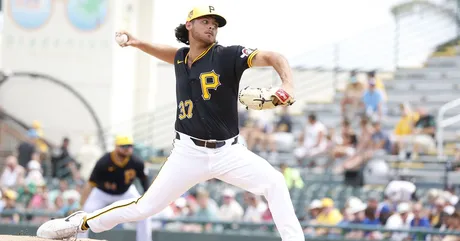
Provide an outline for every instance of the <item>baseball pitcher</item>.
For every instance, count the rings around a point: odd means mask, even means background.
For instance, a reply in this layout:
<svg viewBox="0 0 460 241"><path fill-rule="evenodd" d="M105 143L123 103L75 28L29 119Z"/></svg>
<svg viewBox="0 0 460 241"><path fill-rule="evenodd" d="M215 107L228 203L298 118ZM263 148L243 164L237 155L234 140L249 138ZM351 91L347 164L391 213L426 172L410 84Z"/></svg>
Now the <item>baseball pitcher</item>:
<svg viewBox="0 0 460 241"><path fill-rule="evenodd" d="M37 230L38 236L49 238L66 238L90 229L97 233L109 230L121 223L142 220L159 212L190 188L198 183L215 178L266 198L275 223L283 241L305 241L301 226L295 214L291 199L283 175L262 158L249 150L238 142L239 129L237 108L238 100L249 108L259 110L273 108L294 103L292 74L289 64L283 56L277 53L244 47L240 45L224 46L217 44L216 37L219 29L226 25L226 19L217 12L214 6L194 7L188 14L185 21L175 29L176 39L188 46L177 49L173 46L146 43L125 32L118 33L116 39L122 47L132 46L175 67L177 108L173 149L158 175L147 191L142 197L116 202L106 207L89 213L80 211L73 214L66 218L48 221ZM276 70L282 81L281 86L276 88L243 88L239 92L241 76L246 69L257 66L271 66Z"/></svg>

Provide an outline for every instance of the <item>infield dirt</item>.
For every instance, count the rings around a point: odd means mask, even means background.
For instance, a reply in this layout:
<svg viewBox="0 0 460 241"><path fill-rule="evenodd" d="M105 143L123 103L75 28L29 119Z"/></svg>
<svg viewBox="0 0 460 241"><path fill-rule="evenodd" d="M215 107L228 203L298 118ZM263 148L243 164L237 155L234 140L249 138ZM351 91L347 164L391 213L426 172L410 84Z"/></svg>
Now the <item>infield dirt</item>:
<svg viewBox="0 0 460 241"><path fill-rule="evenodd" d="M4 235L0 235L0 241L50 241L50 239L45 239L36 237L28 236L20 236ZM86 239L77 239L77 241L106 241L104 240ZM52 240L55 241L57 240Z"/></svg>

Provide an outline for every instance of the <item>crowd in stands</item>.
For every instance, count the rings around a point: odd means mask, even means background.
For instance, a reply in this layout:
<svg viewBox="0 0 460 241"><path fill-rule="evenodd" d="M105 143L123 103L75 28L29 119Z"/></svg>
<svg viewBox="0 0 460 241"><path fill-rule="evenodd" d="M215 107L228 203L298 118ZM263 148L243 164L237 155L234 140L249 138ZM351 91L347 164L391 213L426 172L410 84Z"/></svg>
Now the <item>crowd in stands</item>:
<svg viewBox="0 0 460 241"><path fill-rule="evenodd" d="M435 150L435 137L436 125L434 116L422 106L412 107L410 103L400 103L400 118L393 129L383 128L387 114L387 95L383 81L376 77L375 71L368 72L364 79L357 76L356 72L352 71L348 82L345 88L341 102L342 122L337 126L327 126L322 122L321 117L312 112L306 114L306 122L299 133L293 131L293 117L288 113L288 108L284 108L273 123L266 115L259 115L249 116L246 111L240 111L240 119L242 127L241 134L247 142L247 147L252 150L269 159L276 159L276 155L280 152L286 152L293 153L299 164L305 164L306 159L314 159L319 156L329 156L333 161L320 167L325 168L332 168L336 172L356 169L362 166L367 160L376 155L398 155L401 160L417 160L420 155L432 154Z"/></svg>
<svg viewBox="0 0 460 241"><path fill-rule="evenodd" d="M382 128L387 112L386 104L387 96L383 82L373 72L369 72L364 80L360 80L356 72L352 72L340 104L342 116L341 123L333 127L325 125L317 114L310 112L305 115L305 124L298 133L294 131L294 118L286 107L281 108L275 120L263 115L250 116L248 111L240 111L241 136L247 148L270 160L275 160L283 153L290 153L295 160L295 166L280 161L276 166L283 173L289 190L303 190L305 184L300 171L306 168L330 173L324 175L334 175L359 169L370 159L379 155L397 155L404 160L416 160L420 155L429 154L435 148L435 118L421 106L414 109L409 103L400 103L401 118L392 131ZM16 153L6 158L4 168L0 173L0 223L15 223L24 222L41 223L50 217L14 214L18 210L47 210L63 216L81 208L80 200L81 190L87 179L92 167L100 154L89 146L84 147L81 152L74 156L69 153L70 140L64 137L60 146L52 147L44 141L39 122L34 122L24 141L18 147ZM316 199L304 208L305 214L298 217L302 221L311 224L336 226L332 228L305 228L305 235L310 236L344 237L351 239L362 239L380 240L391 235L391 240L414 240L427 238L405 233L388 234L376 231L360 231L346 227L350 224L355 224L394 229L407 229L412 227L431 228L460 231L460 209L457 195L451 190L431 189L426 197L417 197L415 185L408 181L394 181L386 186L384 194L363 200L356 197L349 197L345 205L339 207L334 199L328 198ZM214 198L203 185L183 195L154 217L172 219L199 219L232 222L270 222L273 218L264 198L229 186L221 191L218 199ZM210 224L205 225L179 222L154 222L156 228L195 232L240 228L236 224L220 225ZM454 158L460 163L460 145ZM327 157L325 162L318 161L318 157ZM460 170L460 165L454 164L454 169ZM242 195L241 200L236 197Z"/></svg>
<svg viewBox="0 0 460 241"><path fill-rule="evenodd" d="M309 214L310 222L317 224L333 225L343 229L336 230L332 229L327 230L323 229L308 229L308 235L319 235L326 234L329 236L343 235L348 238L353 239L361 239L380 240L385 238L385 234L379 231L361 231L346 229L347 224L355 224L401 230L415 228L436 228L440 230L460 230L460 207L457 196L448 191L432 189L428 192L426 197L418 197L416 194L416 187L413 183L406 181L392 181L387 186L384 192L384 200L380 202L378 197L370 197L366 200L361 200L355 197L350 197L341 211L334 206L334 201L328 198L320 200L314 200L309 207ZM402 232L391 234L391 240L427 240L425 235L421 237L416 234L410 234Z"/></svg>
<svg viewBox="0 0 460 241"><path fill-rule="evenodd" d="M43 217L31 215L20 215L19 213L38 210L55 212L59 216L64 216L76 210L80 209L80 200L81 190L86 181L89 176L92 166L101 153L93 146L84 145L80 151L74 156L71 155L69 149L70 142L69 138L64 137L60 146L54 146L47 142L44 137L44 133L39 122L35 120L14 153L1 160L2 168L0 172L0 223L15 223L24 222L41 223L50 217ZM75 157L86 162L78 162Z"/></svg>

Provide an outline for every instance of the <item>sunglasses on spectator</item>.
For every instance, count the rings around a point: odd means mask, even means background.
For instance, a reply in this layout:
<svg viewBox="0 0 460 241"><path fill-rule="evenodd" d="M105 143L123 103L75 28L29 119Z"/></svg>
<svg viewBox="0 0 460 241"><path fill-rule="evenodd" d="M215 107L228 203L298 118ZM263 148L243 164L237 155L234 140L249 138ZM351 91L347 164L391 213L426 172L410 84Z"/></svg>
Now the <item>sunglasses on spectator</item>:
<svg viewBox="0 0 460 241"><path fill-rule="evenodd" d="M121 148L125 149L133 147L133 145L120 145Z"/></svg>

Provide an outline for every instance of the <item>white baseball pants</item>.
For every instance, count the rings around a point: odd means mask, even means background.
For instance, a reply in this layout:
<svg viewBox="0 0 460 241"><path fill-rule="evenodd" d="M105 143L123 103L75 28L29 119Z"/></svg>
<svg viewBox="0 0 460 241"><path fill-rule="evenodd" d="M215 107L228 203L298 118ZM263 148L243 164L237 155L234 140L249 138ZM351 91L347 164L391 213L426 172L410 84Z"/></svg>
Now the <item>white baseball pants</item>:
<svg viewBox="0 0 460 241"><path fill-rule="evenodd" d="M175 140L173 150L154 181L146 193L141 198L119 201L104 208L90 213L87 217L87 223L92 231L97 233L109 230L121 223L142 220L159 212L189 189L198 183L215 178L236 186L258 195L264 195L268 202L274 221L283 241L304 241L305 239L301 226L295 214L290 196L283 175L271 166L267 161L250 151L241 144L232 144L233 138L226 141L226 145L220 148L213 149L197 146L186 134L180 134L180 140Z"/></svg>
<svg viewBox="0 0 460 241"><path fill-rule="evenodd" d="M83 211L89 213L105 207L117 201L138 198L141 196L135 186L131 185L129 189L123 194L119 195L112 195L104 192L97 188L93 188L86 201L83 207ZM138 222L136 226L136 241L147 241L152 240L152 231L151 226L150 219L143 219ZM80 238L88 238L88 232L83 233L79 233L77 237Z"/></svg>

